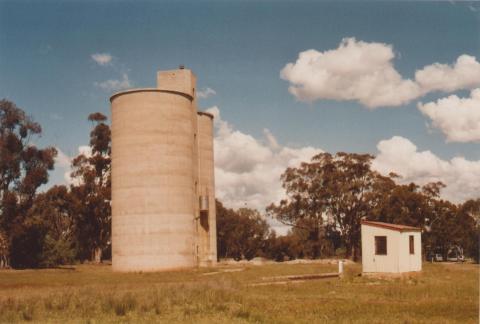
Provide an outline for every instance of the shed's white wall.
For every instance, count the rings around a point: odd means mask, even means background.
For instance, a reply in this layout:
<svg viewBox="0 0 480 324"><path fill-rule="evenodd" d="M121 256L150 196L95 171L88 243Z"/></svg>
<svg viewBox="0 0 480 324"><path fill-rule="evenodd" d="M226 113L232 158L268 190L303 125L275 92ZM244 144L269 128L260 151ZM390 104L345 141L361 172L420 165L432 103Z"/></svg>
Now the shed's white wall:
<svg viewBox="0 0 480 324"><path fill-rule="evenodd" d="M400 232L385 229L371 226L361 225L362 247L362 258L363 272L398 272L398 247ZM375 255L375 236L387 236L387 255Z"/></svg>
<svg viewBox="0 0 480 324"><path fill-rule="evenodd" d="M423 270L422 269L421 242L421 232L401 232L400 234L399 266L400 264L399 272L419 271ZM414 254L410 254L409 243L409 238L410 234L414 236Z"/></svg>
<svg viewBox="0 0 480 324"><path fill-rule="evenodd" d="M363 272L383 272L394 273L414 271L420 271L422 266L421 257L421 232L403 232L372 226L361 224L362 255L362 260ZM375 236L387 236L387 255L375 255ZM414 240L415 254L409 255L409 235L414 235Z"/></svg>

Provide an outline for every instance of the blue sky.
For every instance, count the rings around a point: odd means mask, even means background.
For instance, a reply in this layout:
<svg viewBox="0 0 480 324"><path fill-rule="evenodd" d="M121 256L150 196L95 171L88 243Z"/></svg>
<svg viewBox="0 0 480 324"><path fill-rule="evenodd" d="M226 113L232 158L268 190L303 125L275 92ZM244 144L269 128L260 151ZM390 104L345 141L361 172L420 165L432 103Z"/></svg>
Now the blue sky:
<svg viewBox="0 0 480 324"><path fill-rule="evenodd" d="M417 107L417 103L433 101L453 94L468 98L469 89L461 89L449 93L433 92L401 106L368 110L356 101L337 101L322 99L309 103L300 101L288 91L289 82L280 78L280 72L287 63L295 62L300 52L311 49L321 52L337 48L344 37L353 37L362 42L384 43L392 46L395 54L393 65L403 78L414 78L415 71L433 63L453 64L460 55L465 54L479 58L480 50L480 10L477 3L435 2L389 2L237 1L122 2L104 1L43 1L0 1L0 97L12 100L42 124L44 131L39 144L56 146L69 156L76 154L78 147L87 143L90 125L86 120L88 113L98 111L110 115L109 92L98 85L107 80L122 80L124 73L132 87L155 87L156 70L169 69L185 64L197 74L200 89L209 87L215 90L216 95L200 100L200 108L216 106L220 109L222 118L243 133L263 139L265 129L270 130L280 145L296 148L311 146L332 152L341 151L377 153L377 145L382 140L400 136L414 143L420 152L429 150L439 158L448 161L458 156L473 161L480 160L479 141L446 142L446 136L438 129L427 125L431 122ZM109 53L114 59L105 66L98 65L90 56L96 53ZM62 176L55 173L51 181L60 183Z"/></svg>

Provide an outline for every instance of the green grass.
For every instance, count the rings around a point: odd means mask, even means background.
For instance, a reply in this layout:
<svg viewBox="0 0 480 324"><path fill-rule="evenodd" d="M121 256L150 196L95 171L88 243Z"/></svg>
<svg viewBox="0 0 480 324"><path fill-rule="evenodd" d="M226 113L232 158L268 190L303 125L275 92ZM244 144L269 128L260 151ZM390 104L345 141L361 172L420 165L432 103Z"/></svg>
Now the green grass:
<svg viewBox="0 0 480 324"><path fill-rule="evenodd" d="M144 322L169 323L181 322L200 323L311 323L333 322L338 323L477 323L479 311L479 266L470 264L425 264L422 274L411 278L386 280L359 277L360 265L346 265L346 276L342 279L323 279L283 285L248 286L253 283L262 281L261 277L294 274L303 274L335 271L337 266L314 264L272 264L260 266L246 266L244 271L201 275L218 269L203 269L162 273L112 273L109 266L78 266L73 270L62 269L50 270L0 271L0 323L24 322L47 323L140 323Z"/></svg>

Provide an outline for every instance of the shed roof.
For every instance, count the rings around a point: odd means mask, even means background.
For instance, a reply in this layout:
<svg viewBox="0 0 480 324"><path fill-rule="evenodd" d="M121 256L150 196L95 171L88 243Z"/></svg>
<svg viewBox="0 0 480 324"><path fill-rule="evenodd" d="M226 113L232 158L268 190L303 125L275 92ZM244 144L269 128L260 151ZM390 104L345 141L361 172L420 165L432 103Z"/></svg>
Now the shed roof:
<svg viewBox="0 0 480 324"><path fill-rule="evenodd" d="M419 231L423 230L421 228L404 225L394 224L382 222L363 220L361 222L362 225L366 225L371 226L383 228L397 231L402 232Z"/></svg>

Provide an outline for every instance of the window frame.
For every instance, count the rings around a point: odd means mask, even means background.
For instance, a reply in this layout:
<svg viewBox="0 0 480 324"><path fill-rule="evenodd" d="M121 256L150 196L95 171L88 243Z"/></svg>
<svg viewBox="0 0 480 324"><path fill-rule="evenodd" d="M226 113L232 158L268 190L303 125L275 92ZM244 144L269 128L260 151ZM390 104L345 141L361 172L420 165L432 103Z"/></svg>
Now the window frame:
<svg viewBox="0 0 480 324"><path fill-rule="evenodd" d="M414 255L415 253L414 239L414 235L409 235L409 253L410 255Z"/></svg>
<svg viewBox="0 0 480 324"><path fill-rule="evenodd" d="M387 240L387 236L385 235L378 235L374 236L375 254L376 255L388 255ZM382 249L382 244L384 244L384 249Z"/></svg>

